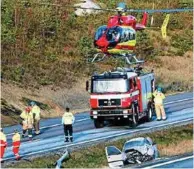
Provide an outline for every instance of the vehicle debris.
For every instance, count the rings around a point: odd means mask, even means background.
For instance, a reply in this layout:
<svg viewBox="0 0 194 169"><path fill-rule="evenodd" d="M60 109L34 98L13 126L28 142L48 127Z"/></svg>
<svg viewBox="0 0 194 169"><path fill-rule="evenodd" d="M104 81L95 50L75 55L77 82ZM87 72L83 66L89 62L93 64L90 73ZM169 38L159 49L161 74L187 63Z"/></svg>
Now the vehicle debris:
<svg viewBox="0 0 194 169"><path fill-rule="evenodd" d="M57 160L56 165L56 169L60 169L62 164L64 161L69 159L70 158L70 154L66 148L62 156Z"/></svg>
<svg viewBox="0 0 194 169"><path fill-rule="evenodd" d="M147 161L153 160L159 157L159 153L156 145L152 140L151 138L147 137L146 138L142 137L138 137L130 140L124 143L123 149L121 152L117 147L113 146L109 146L105 148L106 155L108 163L110 168L119 168L125 166L123 165L132 164L140 164Z"/></svg>

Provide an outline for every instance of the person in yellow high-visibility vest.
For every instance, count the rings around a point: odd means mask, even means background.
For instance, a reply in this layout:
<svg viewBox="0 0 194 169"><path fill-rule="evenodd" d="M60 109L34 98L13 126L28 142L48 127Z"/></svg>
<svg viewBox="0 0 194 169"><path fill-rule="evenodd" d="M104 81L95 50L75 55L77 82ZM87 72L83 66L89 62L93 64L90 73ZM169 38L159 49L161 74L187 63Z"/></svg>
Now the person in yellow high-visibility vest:
<svg viewBox="0 0 194 169"><path fill-rule="evenodd" d="M159 121L162 119L162 120L166 120L167 119L163 104L163 100L165 99L165 96L162 92L162 91L161 87L158 87L156 91L153 93L154 98L155 108L158 122Z"/></svg>
<svg viewBox="0 0 194 169"><path fill-rule="evenodd" d="M33 122L34 124L33 119L33 115L32 115L30 107L27 107L21 114L20 116L22 120L22 124L23 132L22 137L24 137L26 132L27 130L28 132L28 136L31 141L32 139L32 134Z"/></svg>
<svg viewBox="0 0 194 169"><path fill-rule="evenodd" d="M31 111L33 115L34 123L35 134L37 135L40 134L40 115L41 111L39 106L37 105L36 104L36 103L32 101L31 103L30 103L32 107Z"/></svg>
<svg viewBox="0 0 194 169"><path fill-rule="evenodd" d="M0 128L0 162L2 163L3 162L3 158L5 151L5 150L7 146L7 139L5 134L4 133L2 128Z"/></svg>
<svg viewBox="0 0 194 169"><path fill-rule="evenodd" d="M15 129L14 134L12 138L12 143L13 149L12 150L15 156L16 160L19 160L20 159L19 150L21 142L21 137L18 131L16 130Z"/></svg>
<svg viewBox="0 0 194 169"><path fill-rule="evenodd" d="M73 126L72 126L75 120L75 118L72 112L70 112L70 110L67 106L66 111L63 116L62 119L62 124L64 125L65 141L65 142L69 142L69 138L70 137L70 141L73 142ZM68 138L68 134L69 136Z"/></svg>

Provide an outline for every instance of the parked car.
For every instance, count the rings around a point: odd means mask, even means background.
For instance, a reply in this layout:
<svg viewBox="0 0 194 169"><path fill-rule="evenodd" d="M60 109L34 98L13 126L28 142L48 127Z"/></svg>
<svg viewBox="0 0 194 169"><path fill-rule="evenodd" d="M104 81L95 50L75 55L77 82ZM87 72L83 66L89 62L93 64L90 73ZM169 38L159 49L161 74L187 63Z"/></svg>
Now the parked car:
<svg viewBox="0 0 194 169"><path fill-rule="evenodd" d="M156 144L153 142L151 138L147 137L148 138L140 137L139 138L135 138L128 141L124 143L123 149L122 151L117 148L118 147L113 146L109 146L105 148L106 154L107 159L110 167L113 168L118 167L122 167L127 164L131 164L140 163L152 160L158 158L159 154Z"/></svg>

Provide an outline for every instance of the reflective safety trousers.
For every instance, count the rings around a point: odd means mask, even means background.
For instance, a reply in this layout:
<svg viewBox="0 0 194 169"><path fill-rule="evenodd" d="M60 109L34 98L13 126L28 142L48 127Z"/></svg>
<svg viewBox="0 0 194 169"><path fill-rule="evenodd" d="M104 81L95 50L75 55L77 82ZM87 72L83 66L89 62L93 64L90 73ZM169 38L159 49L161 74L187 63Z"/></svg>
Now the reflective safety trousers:
<svg viewBox="0 0 194 169"><path fill-rule="evenodd" d="M19 141L14 141L16 142L12 142L12 146L15 147L20 147L21 142Z"/></svg>
<svg viewBox="0 0 194 169"><path fill-rule="evenodd" d="M5 150L7 146L6 137L1 131L0 134L0 157L1 161L4 155Z"/></svg>

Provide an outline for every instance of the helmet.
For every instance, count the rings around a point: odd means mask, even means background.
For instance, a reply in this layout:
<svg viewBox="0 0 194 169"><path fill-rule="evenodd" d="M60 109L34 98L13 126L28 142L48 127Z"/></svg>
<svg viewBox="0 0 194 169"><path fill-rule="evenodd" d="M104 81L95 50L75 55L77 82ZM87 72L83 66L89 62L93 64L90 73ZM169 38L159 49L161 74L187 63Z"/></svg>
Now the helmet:
<svg viewBox="0 0 194 169"><path fill-rule="evenodd" d="M162 92L162 88L161 87L157 87L157 90L158 92Z"/></svg>
<svg viewBox="0 0 194 169"><path fill-rule="evenodd" d="M116 9L121 12L124 12L126 9L126 4L124 2L120 2L117 6L117 8Z"/></svg>
<svg viewBox="0 0 194 169"><path fill-rule="evenodd" d="M33 101L31 101L30 104L32 106L34 106L36 103Z"/></svg>
<svg viewBox="0 0 194 169"><path fill-rule="evenodd" d="M29 113L31 111L30 107L26 107L25 110L25 111Z"/></svg>
<svg viewBox="0 0 194 169"><path fill-rule="evenodd" d="M70 108L68 107L66 107L66 111L69 112Z"/></svg>

